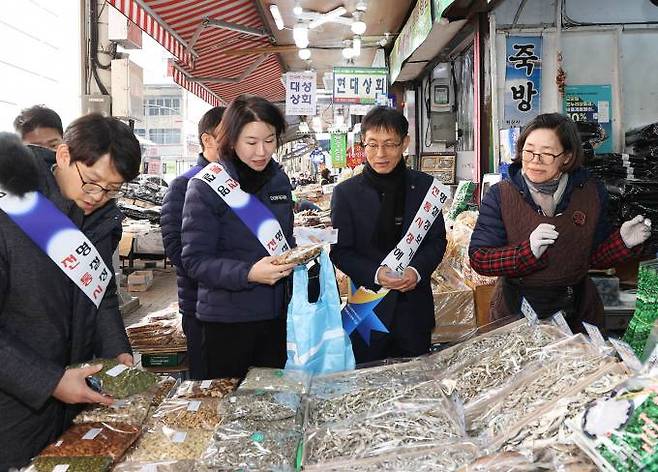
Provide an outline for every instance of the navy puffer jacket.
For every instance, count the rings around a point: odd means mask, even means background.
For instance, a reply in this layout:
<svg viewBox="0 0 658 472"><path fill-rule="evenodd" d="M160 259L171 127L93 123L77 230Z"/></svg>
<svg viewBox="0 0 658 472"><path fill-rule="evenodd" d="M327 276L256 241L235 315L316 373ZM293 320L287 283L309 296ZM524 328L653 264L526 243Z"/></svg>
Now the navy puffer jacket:
<svg viewBox="0 0 658 472"><path fill-rule="evenodd" d="M183 209L188 183L194 174L210 163L201 153L197 160L196 166L186 173L175 178L171 183L163 201L160 222L165 253L176 269L179 306L180 311L186 316L194 316L196 311L197 293L198 285L196 281L190 278L183 267L181 257L182 248L181 235Z"/></svg>
<svg viewBox="0 0 658 472"><path fill-rule="evenodd" d="M199 283L196 315L200 320L214 322L242 322L274 319L285 315L288 299L288 278L281 280L273 286L248 282L247 277L250 269L258 260L269 255L258 239L218 195L203 181L192 179L188 185L183 212L182 237L182 264L188 275ZM255 196L268 207L279 222L290 245L294 246L293 233L293 205L290 181L279 164L274 161L275 173ZM223 166L234 179L239 180L234 165L230 162L222 161Z"/></svg>
<svg viewBox="0 0 658 472"><path fill-rule="evenodd" d="M507 246L508 242L501 212L500 187L498 183L488 191L480 205L479 216L471 238L469 249L469 255L481 248L495 248ZM594 239L593 250L610 236L612 229L609 224L607 214L608 193L603 184L597 180L597 187L600 205L600 211ZM594 178L586 169L581 167L571 173L563 196L556 209L556 214L563 212L568 206L574 188L581 186L588 180ZM521 172L521 165L515 163L509 167L509 179L516 188L523 194L526 201L536 211L541 212L540 207L534 202Z"/></svg>

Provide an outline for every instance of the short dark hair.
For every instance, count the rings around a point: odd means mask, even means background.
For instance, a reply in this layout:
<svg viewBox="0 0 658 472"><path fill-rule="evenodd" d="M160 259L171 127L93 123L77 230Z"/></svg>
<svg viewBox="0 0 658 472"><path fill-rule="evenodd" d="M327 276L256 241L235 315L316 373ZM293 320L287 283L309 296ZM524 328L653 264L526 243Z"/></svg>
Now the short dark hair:
<svg viewBox="0 0 658 472"><path fill-rule="evenodd" d="M236 98L228 107L220 124L217 134L219 154L221 159L232 160L237 158L234 148L238 138L243 128L251 122L258 121L266 123L274 127L276 136L277 146L280 146L283 135L286 129L286 123L285 118L280 109L264 98L257 96L243 94Z"/></svg>
<svg viewBox="0 0 658 472"><path fill-rule="evenodd" d="M202 150L204 149L202 138L203 133L212 135L215 129L219 124L226 109L226 107L219 107L214 107L209 110L203 115L198 124L198 134L199 140Z"/></svg>
<svg viewBox="0 0 658 472"><path fill-rule="evenodd" d="M400 112L393 108L384 106L377 106L368 112L363 119L361 123L361 134L364 138L367 131L382 129L397 133L401 139L407 136L408 132L409 124L405 116Z"/></svg>
<svg viewBox="0 0 658 472"><path fill-rule="evenodd" d="M16 132L20 134L22 139L27 134L38 128L51 128L57 130L61 136L63 133L63 128L61 119L55 111L43 105L36 105L29 108L23 109L19 115L15 119L13 124Z"/></svg>
<svg viewBox="0 0 658 472"><path fill-rule="evenodd" d="M139 174L141 162L141 149L138 141L130 127L116 118L106 117L97 113L92 113L77 119L68 126L62 140L68 146L72 162L80 161L89 166L94 165L100 158L109 153L113 165L126 182L133 180Z"/></svg>
<svg viewBox="0 0 658 472"><path fill-rule="evenodd" d="M563 148L565 153L571 153L572 157L566 165L563 165L560 170L565 173L569 173L581 167L583 163L584 157L582 142L578 134L577 126L573 120L568 116L560 113L547 113L539 115L529 122L523 129L517 141L515 156L512 160L515 163L522 163L522 151L529 134L538 129L550 129L555 132Z"/></svg>
<svg viewBox="0 0 658 472"><path fill-rule="evenodd" d="M322 169L321 173L320 173L322 177L328 180L331 174L330 170L327 168L323 168L325 169Z"/></svg>

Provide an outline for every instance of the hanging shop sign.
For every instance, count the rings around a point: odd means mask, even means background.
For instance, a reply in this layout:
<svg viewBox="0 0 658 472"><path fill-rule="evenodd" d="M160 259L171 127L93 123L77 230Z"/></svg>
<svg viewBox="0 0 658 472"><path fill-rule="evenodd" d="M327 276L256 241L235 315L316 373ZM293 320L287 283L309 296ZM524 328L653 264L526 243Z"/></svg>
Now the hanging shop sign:
<svg viewBox="0 0 658 472"><path fill-rule="evenodd" d="M542 38L537 36L526 37L522 36L508 36L506 46L506 69L504 103L504 121L507 126L524 126L540 113L541 77Z"/></svg>
<svg viewBox="0 0 658 472"><path fill-rule="evenodd" d="M388 82L387 78L388 70L384 68L333 67L334 76L333 99L333 103L372 104L376 103L378 97L384 96L388 97Z"/></svg>
<svg viewBox="0 0 658 472"><path fill-rule="evenodd" d="M432 5L430 0L418 0L410 16L398 36L391 51L390 57L391 83L395 81L401 70L403 62L423 43L429 34L432 28Z"/></svg>
<svg viewBox="0 0 658 472"><path fill-rule="evenodd" d="M334 168L342 168L346 167L347 149L347 133L332 133L331 136L330 143L332 166Z"/></svg>
<svg viewBox="0 0 658 472"><path fill-rule="evenodd" d="M316 115L316 72L291 72L285 74L286 92L286 115Z"/></svg>
<svg viewBox="0 0 658 472"><path fill-rule="evenodd" d="M588 140L592 144L595 153L609 153L613 152L611 105L612 90L610 85L570 85L565 87L563 106L563 111L567 114L576 122L587 122L597 124L596 130Z"/></svg>
<svg viewBox="0 0 658 472"><path fill-rule="evenodd" d="M433 7L432 14L433 22L437 22L441 21L442 15L445 10L455 1L453 0L432 0Z"/></svg>

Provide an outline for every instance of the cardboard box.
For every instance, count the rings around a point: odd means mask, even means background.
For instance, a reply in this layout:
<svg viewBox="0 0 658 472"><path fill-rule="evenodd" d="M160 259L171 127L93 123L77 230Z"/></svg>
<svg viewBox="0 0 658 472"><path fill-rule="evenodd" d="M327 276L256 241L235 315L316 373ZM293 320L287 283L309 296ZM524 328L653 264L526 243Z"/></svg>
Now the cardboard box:
<svg viewBox="0 0 658 472"><path fill-rule="evenodd" d="M495 285L477 285L474 289L475 308L477 324L478 327L487 325L492 321L490 318L490 308L492 296L494 291Z"/></svg>
<svg viewBox="0 0 658 472"><path fill-rule="evenodd" d="M132 273L128 276L128 291L135 292L140 292L148 290L151 286L153 282L153 271L147 270L140 271L136 271Z"/></svg>

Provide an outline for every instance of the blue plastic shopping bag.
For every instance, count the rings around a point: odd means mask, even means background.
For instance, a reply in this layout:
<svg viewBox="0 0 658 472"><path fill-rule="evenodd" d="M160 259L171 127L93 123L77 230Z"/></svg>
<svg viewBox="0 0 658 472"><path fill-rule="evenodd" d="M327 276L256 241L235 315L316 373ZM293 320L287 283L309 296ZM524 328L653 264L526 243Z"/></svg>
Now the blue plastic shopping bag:
<svg viewBox="0 0 658 472"><path fill-rule="evenodd" d="M286 369L302 370L314 374L334 372L354 369L355 361L349 336L345 332L342 325L340 298L335 279L334 268L327 254L324 250L320 256L320 294L316 303L308 302L308 268L304 265L295 268L293 275L293 293L287 315L287 358Z"/></svg>

